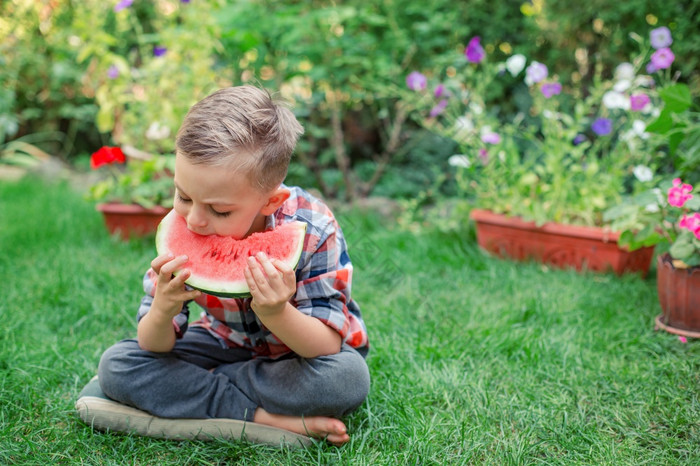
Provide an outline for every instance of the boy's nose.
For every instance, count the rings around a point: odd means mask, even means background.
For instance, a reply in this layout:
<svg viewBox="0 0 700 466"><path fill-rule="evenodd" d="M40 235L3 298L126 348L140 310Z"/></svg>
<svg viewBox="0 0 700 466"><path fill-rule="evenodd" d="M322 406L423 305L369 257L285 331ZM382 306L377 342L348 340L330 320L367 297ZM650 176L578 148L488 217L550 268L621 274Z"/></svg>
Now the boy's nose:
<svg viewBox="0 0 700 466"><path fill-rule="evenodd" d="M186 218L188 227L191 229L201 229L207 225L206 218L200 211L199 209L193 207L188 213Z"/></svg>

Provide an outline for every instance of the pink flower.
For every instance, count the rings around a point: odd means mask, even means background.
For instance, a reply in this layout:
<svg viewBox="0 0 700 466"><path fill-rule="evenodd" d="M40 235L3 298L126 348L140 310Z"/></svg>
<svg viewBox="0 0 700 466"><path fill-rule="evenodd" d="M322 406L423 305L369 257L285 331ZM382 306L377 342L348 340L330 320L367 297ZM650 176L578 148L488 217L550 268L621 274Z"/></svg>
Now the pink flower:
<svg viewBox="0 0 700 466"><path fill-rule="evenodd" d="M650 97L645 94L642 93L638 94L632 94L630 97L630 109L633 111L640 111L644 109L650 102Z"/></svg>
<svg viewBox="0 0 700 466"><path fill-rule="evenodd" d="M700 213L697 212L691 215L683 215L679 223L679 227L686 229L692 232L696 237L696 238L700 239Z"/></svg>
<svg viewBox="0 0 700 466"><path fill-rule="evenodd" d="M651 56L651 63L654 67L657 70L669 68L675 59L675 55L673 53L670 48L662 48L655 51Z"/></svg>
<svg viewBox="0 0 700 466"><path fill-rule="evenodd" d="M485 148L481 148L478 152L478 156L483 165L487 164L489 159L488 152Z"/></svg>
<svg viewBox="0 0 700 466"><path fill-rule="evenodd" d="M406 84L409 89L416 91L420 91L425 89L427 85L427 79L424 75L417 71L413 71L407 76L406 80Z"/></svg>
<svg viewBox="0 0 700 466"><path fill-rule="evenodd" d="M679 336L678 338L681 343L687 343L687 338L683 336Z"/></svg>
<svg viewBox="0 0 700 466"><path fill-rule="evenodd" d="M685 202L693 197L690 193L693 188L691 185L682 183L679 177L673 180L673 187L669 188L668 193L668 202L673 206L678 207L682 207L685 203Z"/></svg>
<svg viewBox="0 0 700 466"><path fill-rule="evenodd" d="M439 84L435 89L434 92L434 96L437 98L443 97L448 98L450 97L450 93L443 84Z"/></svg>
<svg viewBox="0 0 700 466"><path fill-rule="evenodd" d="M481 140L485 143L492 144L497 144L501 142L501 138L500 135L494 132L486 132L481 136Z"/></svg>
<svg viewBox="0 0 700 466"><path fill-rule="evenodd" d="M469 42L465 51L465 55L468 61L472 63L479 63L483 60L485 56L485 52L483 48L480 43L480 37L475 35Z"/></svg>
<svg viewBox="0 0 700 466"><path fill-rule="evenodd" d="M561 93L562 89L562 85L556 81L551 83L543 83L541 86L541 91L545 98L549 99L553 96Z"/></svg>
<svg viewBox="0 0 700 466"><path fill-rule="evenodd" d="M443 99L431 109L430 113L430 117L435 117L439 115L444 111L448 104L448 100L447 99Z"/></svg>

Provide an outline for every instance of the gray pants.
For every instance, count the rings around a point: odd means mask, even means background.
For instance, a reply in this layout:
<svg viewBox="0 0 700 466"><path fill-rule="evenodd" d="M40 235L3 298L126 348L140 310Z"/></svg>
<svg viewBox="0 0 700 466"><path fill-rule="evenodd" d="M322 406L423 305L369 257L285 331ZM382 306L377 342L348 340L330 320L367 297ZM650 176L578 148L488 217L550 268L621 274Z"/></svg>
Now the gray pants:
<svg viewBox="0 0 700 466"><path fill-rule="evenodd" d="M280 359L251 358L251 351L238 348L223 348L217 340L204 329L194 327L188 330L170 353L155 353L140 349L136 340L123 340L105 351L100 362L98 372L100 384L106 395L115 400L164 418L228 418L252 421L256 408L260 407L271 413L299 416L321 416L340 417L356 409L365 399L369 390L369 371L363 356L354 349L344 344L338 354L308 359L294 355Z"/></svg>

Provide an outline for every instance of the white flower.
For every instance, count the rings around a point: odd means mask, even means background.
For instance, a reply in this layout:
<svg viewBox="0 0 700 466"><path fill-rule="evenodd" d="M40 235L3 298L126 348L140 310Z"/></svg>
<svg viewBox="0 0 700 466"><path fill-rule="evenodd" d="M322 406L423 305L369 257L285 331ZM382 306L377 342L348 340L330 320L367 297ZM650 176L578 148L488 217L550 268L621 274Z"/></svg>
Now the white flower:
<svg viewBox="0 0 700 466"><path fill-rule="evenodd" d="M653 174L652 170L648 167L643 165L638 165L634 167L633 172L634 176L641 182L647 182L653 180Z"/></svg>
<svg viewBox="0 0 700 466"><path fill-rule="evenodd" d="M645 75L640 75L634 79L633 83L635 87L645 87L649 88L653 86L655 83L654 79L652 77Z"/></svg>
<svg viewBox="0 0 700 466"><path fill-rule="evenodd" d="M152 123L147 130L145 135L147 139L152 140L161 140L167 138L170 134L170 129L168 126L162 125L157 121Z"/></svg>
<svg viewBox="0 0 700 466"><path fill-rule="evenodd" d="M526 57L521 54L515 54L508 58L505 63L505 67L512 76L517 76L524 68L526 64Z"/></svg>
<svg viewBox="0 0 700 466"><path fill-rule="evenodd" d="M646 205L644 210L647 212L651 213L655 213L659 211L660 210L658 205L654 203L649 203L651 204Z"/></svg>
<svg viewBox="0 0 700 466"><path fill-rule="evenodd" d="M472 113L476 115L480 115L483 113L484 109L478 104L474 102L469 103L469 108Z"/></svg>
<svg viewBox="0 0 700 466"><path fill-rule="evenodd" d="M474 128L474 124L472 120L466 116L459 116L455 122L455 129L458 131L472 131Z"/></svg>
<svg viewBox="0 0 700 466"><path fill-rule="evenodd" d="M627 62L623 62L618 65L615 70L614 75L616 80L633 80L635 77L635 69L633 64Z"/></svg>
<svg viewBox="0 0 700 466"><path fill-rule="evenodd" d="M628 110L630 106L629 98L628 98L623 94L619 92L613 91L608 91L603 95L602 102L605 107L609 109L621 109Z"/></svg>
<svg viewBox="0 0 700 466"><path fill-rule="evenodd" d="M650 134L646 132L646 125L644 121L640 120L635 120L632 124L632 130L636 136L640 137L642 139L648 139Z"/></svg>
<svg viewBox="0 0 700 466"><path fill-rule="evenodd" d="M474 130L474 124L472 119L467 116L462 116L457 118L454 124L453 131L454 129L454 136L453 136L456 141L467 141Z"/></svg>
<svg viewBox="0 0 700 466"><path fill-rule="evenodd" d="M448 157L448 163L450 166L457 167L469 168L472 163L466 155L462 154L456 154Z"/></svg>
<svg viewBox="0 0 700 466"><path fill-rule="evenodd" d="M613 89L614 91L619 92L623 92L627 90L631 87L632 83L631 80L623 79L624 80L620 80L614 84Z"/></svg>

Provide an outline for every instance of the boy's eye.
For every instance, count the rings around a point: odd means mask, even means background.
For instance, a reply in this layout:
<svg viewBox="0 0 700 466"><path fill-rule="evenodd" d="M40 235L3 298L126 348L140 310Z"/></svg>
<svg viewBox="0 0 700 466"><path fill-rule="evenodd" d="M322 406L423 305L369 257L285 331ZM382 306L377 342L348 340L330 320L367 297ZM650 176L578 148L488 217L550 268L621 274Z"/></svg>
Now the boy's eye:
<svg viewBox="0 0 700 466"><path fill-rule="evenodd" d="M212 208L211 210L216 216L221 217L228 217L231 213L230 211L226 212L219 212L215 210Z"/></svg>
<svg viewBox="0 0 700 466"><path fill-rule="evenodd" d="M176 192L176 196L179 201L184 202L190 202L191 200L187 198L185 198L178 192Z"/></svg>

